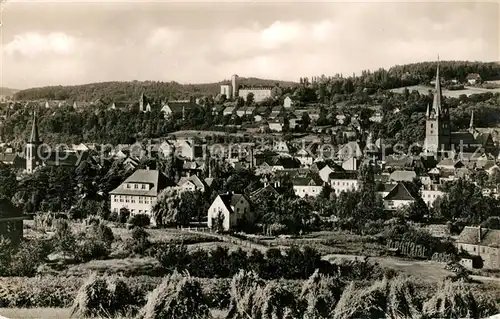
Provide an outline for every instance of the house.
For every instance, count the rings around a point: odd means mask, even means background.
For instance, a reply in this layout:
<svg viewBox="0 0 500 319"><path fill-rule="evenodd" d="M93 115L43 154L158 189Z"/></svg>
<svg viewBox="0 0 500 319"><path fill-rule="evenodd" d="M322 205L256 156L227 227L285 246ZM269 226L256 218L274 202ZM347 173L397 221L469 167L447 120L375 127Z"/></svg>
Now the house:
<svg viewBox="0 0 500 319"><path fill-rule="evenodd" d="M351 141L342 146L338 152L337 153L337 157L341 160L343 161L353 157L359 158L362 157L363 153L360 146L358 142L352 141Z"/></svg>
<svg viewBox="0 0 500 319"><path fill-rule="evenodd" d="M20 243L23 237L23 219L24 219L22 211L16 207L6 198L2 198L0 201L0 236L10 241L10 244L15 247Z"/></svg>
<svg viewBox="0 0 500 319"><path fill-rule="evenodd" d="M295 156L300 162L302 166L308 167L312 165L313 163L313 157L310 153L310 152L303 148L296 153Z"/></svg>
<svg viewBox="0 0 500 319"><path fill-rule="evenodd" d="M361 161L360 160L360 159L353 156L349 158L342 163L342 168L347 171L356 171L359 169Z"/></svg>
<svg viewBox="0 0 500 319"><path fill-rule="evenodd" d="M272 108L271 112L268 117L268 119L275 119L282 115L284 111L284 108L281 106L277 106L273 108Z"/></svg>
<svg viewBox="0 0 500 319"><path fill-rule="evenodd" d="M400 182L393 186L393 187L389 192L383 199L384 204L384 208L388 210L395 210L402 207L406 206L410 204L416 200L416 196L404 185L405 184Z"/></svg>
<svg viewBox="0 0 500 319"><path fill-rule="evenodd" d="M357 177L357 173L332 172L329 176L329 183L333 191L338 195L343 192L347 192L354 191L358 190L360 186L360 182Z"/></svg>
<svg viewBox="0 0 500 319"><path fill-rule="evenodd" d="M249 194L249 197L252 202L256 202L260 199L267 198L270 196L278 196L279 194L277 190L270 184L266 182L265 181L265 186L256 190Z"/></svg>
<svg viewBox="0 0 500 319"><path fill-rule="evenodd" d="M455 244L458 250L464 251L470 255L475 256L480 256L483 261L483 267L489 269L500 269L500 230L489 229L480 227L466 226L456 240Z"/></svg>
<svg viewBox="0 0 500 319"><path fill-rule="evenodd" d="M423 200L427 205L428 207L432 207L435 201L439 198L441 198L445 196L445 192L444 192L439 189L439 185L433 184L429 184L431 185L423 185L420 191L421 192L421 196Z"/></svg>
<svg viewBox="0 0 500 319"><path fill-rule="evenodd" d="M196 175L192 175L188 177L182 177L177 184L181 192L184 191L193 191L191 192L198 191L203 192L207 189L207 185Z"/></svg>
<svg viewBox="0 0 500 319"><path fill-rule="evenodd" d="M329 177L332 172L335 170L328 165L323 166L318 172L319 175L321 179L325 182L329 182Z"/></svg>
<svg viewBox="0 0 500 319"><path fill-rule="evenodd" d="M471 85L479 84L481 81L481 76L479 74L475 73L469 73L466 78L468 83Z"/></svg>
<svg viewBox="0 0 500 319"><path fill-rule="evenodd" d="M155 224L152 214L152 210L157 200L159 192L164 188L168 186L172 186L164 174L157 170L139 169L130 176L117 188L110 192L111 211L117 213L123 208L125 208L129 210L131 214L146 214L150 216L153 224Z"/></svg>
<svg viewBox="0 0 500 319"><path fill-rule="evenodd" d="M284 98L283 105L284 108L291 108L295 106L298 101L298 99L296 97L292 96L289 95Z"/></svg>
<svg viewBox="0 0 500 319"><path fill-rule="evenodd" d="M323 188L323 182L319 176L313 175L314 176L300 177L296 177L292 179L293 188L296 195L302 198L307 197L314 197L318 196L321 192Z"/></svg>
<svg viewBox="0 0 500 319"><path fill-rule="evenodd" d="M282 132L283 128L283 123L279 120L272 120L268 121L268 127L271 132Z"/></svg>
<svg viewBox="0 0 500 319"><path fill-rule="evenodd" d="M166 103L162 106L161 111L162 112L164 113L164 117L167 118L171 117L177 114L182 116L182 118L184 118L187 111L195 108L200 106L195 103L193 99L189 100L186 100L170 101Z"/></svg>
<svg viewBox="0 0 500 319"><path fill-rule="evenodd" d="M459 160L455 160L450 158L446 158L442 160L436 165L436 168L441 169L439 170L453 171L456 169L463 167L465 165Z"/></svg>
<svg viewBox="0 0 500 319"><path fill-rule="evenodd" d="M242 194L225 193L217 196L211 205L208 211L208 215L207 226L212 229L228 231L244 224L253 223L254 219L250 207L250 203L246 196Z"/></svg>
<svg viewBox="0 0 500 319"><path fill-rule="evenodd" d="M236 113L236 107L228 107L226 108L225 108L223 112L223 116L231 116Z"/></svg>
<svg viewBox="0 0 500 319"><path fill-rule="evenodd" d="M193 141L191 140L180 139L175 141L175 151L176 155L186 159L192 160L203 155L203 150L201 145L195 145Z"/></svg>

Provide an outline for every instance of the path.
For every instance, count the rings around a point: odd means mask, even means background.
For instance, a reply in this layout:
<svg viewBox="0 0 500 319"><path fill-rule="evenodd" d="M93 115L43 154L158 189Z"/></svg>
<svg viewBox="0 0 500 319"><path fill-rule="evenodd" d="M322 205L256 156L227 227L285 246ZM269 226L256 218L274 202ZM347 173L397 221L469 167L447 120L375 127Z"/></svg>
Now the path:
<svg viewBox="0 0 500 319"><path fill-rule="evenodd" d="M182 231L186 231L192 233L211 237L216 238L221 241L228 242L251 249L257 249L265 253L270 247L247 240L243 240L243 239L232 236L215 233L206 228L193 228L189 227L187 228L181 228Z"/></svg>

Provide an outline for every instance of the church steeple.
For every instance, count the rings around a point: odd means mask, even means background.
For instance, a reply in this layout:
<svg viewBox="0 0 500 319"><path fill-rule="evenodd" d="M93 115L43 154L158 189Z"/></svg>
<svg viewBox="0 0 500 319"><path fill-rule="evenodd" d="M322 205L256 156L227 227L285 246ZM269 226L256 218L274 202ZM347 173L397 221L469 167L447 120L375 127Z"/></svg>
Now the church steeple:
<svg viewBox="0 0 500 319"><path fill-rule="evenodd" d="M34 111L33 114L32 128L30 138L28 142L31 144L38 144L40 143L38 130L36 114L36 111Z"/></svg>
<svg viewBox="0 0 500 319"><path fill-rule="evenodd" d="M436 73L435 88L433 103L433 104L432 108L438 117L442 110L442 93L440 76L439 69L439 55L438 57L438 61Z"/></svg>

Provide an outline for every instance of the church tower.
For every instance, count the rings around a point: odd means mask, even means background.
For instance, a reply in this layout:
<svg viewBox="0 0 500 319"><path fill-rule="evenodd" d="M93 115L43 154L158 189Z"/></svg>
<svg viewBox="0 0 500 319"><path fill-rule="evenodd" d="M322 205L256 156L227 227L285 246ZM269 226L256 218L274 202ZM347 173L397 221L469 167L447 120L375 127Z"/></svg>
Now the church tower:
<svg viewBox="0 0 500 319"><path fill-rule="evenodd" d="M436 74L436 79L432 109L428 104L426 115L426 131L424 147L427 152L436 153L450 150L451 146L451 133L449 109L443 104L442 99L441 81L439 71L439 60L438 62Z"/></svg>
<svg viewBox="0 0 500 319"><path fill-rule="evenodd" d="M38 150L40 143L37 122L36 115L36 111L33 111L33 117L32 128L30 138L26 146L26 170L28 174L31 174L36 168L39 164L37 160L38 158Z"/></svg>

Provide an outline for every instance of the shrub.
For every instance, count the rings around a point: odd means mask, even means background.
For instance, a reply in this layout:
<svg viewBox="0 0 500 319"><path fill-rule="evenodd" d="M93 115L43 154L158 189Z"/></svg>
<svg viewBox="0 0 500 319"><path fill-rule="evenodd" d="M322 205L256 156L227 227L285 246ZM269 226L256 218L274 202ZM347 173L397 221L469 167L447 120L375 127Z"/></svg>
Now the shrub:
<svg viewBox="0 0 500 319"><path fill-rule="evenodd" d="M45 261L52 249L50 242L46 240L29 240L22 242L19 248L12 256L10 263L9 270L9 274L12 276L33 276L36 272L39 265L44 261Z"/></svg>
<svg viewBox="0 0 500 319"><path fill-rule="evenodd" d="M123 314L128 311L131 304L130 291L127 285L119 277L99 277L93 272L79 290L75 298L70 315L82 318L100 316L114 316L118 314Z"/></svg>
<svg viewBox="0 0 500 319"><path fill-rule="evenodd" d="M150 235L145 229L138 227L131 230L131 238L128 238L125 242L125 248L126 252L130 255L145 255L152 246L152 245L149 239Z"/></svg>
<svg viewBox="0 0 500 319"><path fill-rule="evenodd" d="M256 272L252 271L247 272L241 271L233 277L231 283L230 290L231 302L229 312L227 318L229 319L234 318L249 317L252 313L252 309L254 306L254 300L257 290L264 286L265 282L260 278Z"/></svg>
<svg viewBox="0 0 500 319"><path fill-rule="evenodd" d="M304 304L305 308L303 311L305 319L310 319L329 318L333 312L334 308L342 293L343 284L338 279L331 277L322 275L316 270L312 276L308 280L304 282L300 298Z"/></svg>
<svg viewBox="0 0 500 319"><path fill-rule="evenodd" d="M74 259L79 262L85 262L96 259L102 259L108 257L110 253L110 249L106 243L102 241L90 238L86 238L81 240L79 244L76 247L74 253Z"/></svg>
<svg viewBox="0 0 500 319"><path fill-rule="evenodd" d="M446 280L439 284L437 291L431 298L424 303L423 308L423 313L430 318L484 318L496 314L498 311L497 306L491 300L480 295L477 292L473 294L471 290L462 282L453 282Z"/></svg>
<svg viewBox="0 0 500 319"><path fill-rule="evenodd" d="M146 227L150 225L150 219L149 215L145 214L134 214L128 219L128 223L134 226L135 227Z"/></svg>
<svg viewBox="0 0 500 319"><path fill-rule="evenodd" d="M121 208L119 212L117 222L122 223L122 224L127 222L127 221L130 216L130 211L128 209L124 208Z"/></svg>
<svg viewBox="0 0 500 319"><path fill-rule="evenodd" d="M337 319L360 318L385 318L386 316L387 295L388 285L387 280L377 281L372 285L366 288L356 288L354 282L351 282L343 292L334 312L333 318Z"/></svg>
<svg viewBox="0 0 500 319"><path fill-rule="evenodd" d="M396 277L390 282L390 286L388 298L387 312L391 318L420 318L422 305L422 300L419 299L419 294L413 282L409 278Z"/></svg>
<svg viewBox="0 0 500 319"><path fill-rule="evenodd" d="M149 294L147 303L140 312L139 318L144 319L158 319L165 318L188 319L204 319L209 317L210 310L203 297L201 286L198 280L187 275L183 276L176 272L165 278L159 286Z"/></svg>

